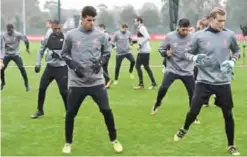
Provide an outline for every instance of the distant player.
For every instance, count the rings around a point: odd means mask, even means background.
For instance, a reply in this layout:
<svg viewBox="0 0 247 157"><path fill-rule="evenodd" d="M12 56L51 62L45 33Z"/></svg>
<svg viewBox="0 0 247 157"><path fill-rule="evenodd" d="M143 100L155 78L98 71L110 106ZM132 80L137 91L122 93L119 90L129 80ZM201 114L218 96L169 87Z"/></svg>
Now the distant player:
<svg viewBox="0 0 247 157"><path fill-rule="evenodd" d="M183 126L174 136L174 141L178 141L182 139L186 134L188 132L191 125L195 120L198 115L205 100L209 98L210 95L215 94L216 96L216 103L221 109L224 117L225 125L225 130L228 142L228 150L231 155L240 155L237 149L234 145L234 121L232 109L234 105L233 106L233 101L231 87L230 82L231 84L232 71L236 62L240 56L240 49L237 42L234 32L224 28L226 20L226 11L220 8L214 8L211 12L212 19L209 27L203 30L196 32L189 47L187 48L188 53L185 53L187 58L192 61L192 60L197 64L198 70L197 82L195 88L195 90L191 104L191 108L187 114L185 122ZM230 50L232 51L233 56L229 59L231 55ZM200 55L204 55L204 58L199 58Z"/></svg>
<svg viewBox="0 0 247 157"><path fill-rule="evenodd" d="M131 52L131 40L132 42L131 36L131 32L128 31L128 26L127 24L123 24L120 30L114 33L113 42L114 45L115 43L117 55L116 56L115 77L114 84L118 84L118 81L121 64L124 58L128 59L130 63L129 71L129 74L132 79L134 78L133 71L135 63L135 60L133 55Z"/></svg>
<svg viewBox="0 0 247 157"><path fill-rule="evenodd" d="M138 17L136 18L135 19L135 25L139 26L138 27L137 34L138 52L139 51L137 56L136 63L136 69L138 74L139 80L139 84L133 89L142 89L144 88L143 75L141 67L143 64L144 69L146 70L151 81L151 87L150 85L149 89L155 89L153 88L157 87L156 80L155 82L154 76L149 64L151 48L149 41L150 37L146 27L145 27L143 23L143 19L139 17Z"/></svg>
<svg viewBox="0 0 247 157"><path fill-rule="evenodd" d="M48 87L53 80L55 80L58 86L60 93L62 97L65 108L66 111L67 109L67 104L68 82L68 69L66 64L64 60L63 61L59 55L59 53L60 55L64 40L64 36L62 32L61 31L61 27L59 23L59 21L54 20L52 23L52 28L53 32L46 38L44 40L41 45L40 51L37 55L35 70L36 73L39 73L41 68L41 61L44 55L45 50L48 49L48 52L46 56L46 60L47 64L44 72L41 78L38 95L38 104L37 108L38 110L35 114L31 115L31 118L35 119L39 117L44 115L44 110L43 108L45 100L46 95L46 91Z"/></svg>
<svg viewBox="0 0 247 157"><path fill-rule="evenodd" d="M26 36L19 32L17 32L12 24L8 24L7 27L7 32L5 32L3 33L1 39L2 39L1 46L3 52L4 50L3 65L4 65L2 69L1 70L1 89L2 91L5 85L6 85L5 76L5 70L7 67L10 61L13 60L18 67L24 80L24 84L27 92L28 91L31 89L29 87L27 74L24 66L23 63L22 59L20 55L20 50L19 46L20 44L20 40L23 40L25 44L27 53L30 54L29 47L29 42Z"/></svg>
<svg viewBox="0 0 247 157"><path fill-rule="evenodd" d="M108 70L108 65L110 60L111 54L109 53L106 59L107 59L105 63L103 64L105 65L102 65L104 71L105 85L106 88L109 88L112 82L112 80L110 78ZM104 24L100 24L99 26L99 30L103 32L106 36L108 40L109 44L110 47L111 44L111 38L109 34L106 30L106 26Z"/></svg>
<svg viewBox="0 0 247 157"><path fill-rule="evenodd" d="M190 42L191 40L192 35L193 34L189 33L190 29L190 21L187 19L180 19L178 23L179 27L178 29L172 32L168 33L166 38L165 39L162 43L160 48L159 49L160 54L164 57L169 57L167 60L167 65L162 84L159 89L155 104L154 105L152 112L152 114L156 114L156 113L158 109L161 105L162 100L165 96L169 88L173 83L176 80L181 80L186 88L189 98L189 105L190 107L191 100L193 95L195 83L194 80L193 71L194 67L194 63L186 58L185 57L185 50ZM198 119L195 123L199 123Z"/></svg>

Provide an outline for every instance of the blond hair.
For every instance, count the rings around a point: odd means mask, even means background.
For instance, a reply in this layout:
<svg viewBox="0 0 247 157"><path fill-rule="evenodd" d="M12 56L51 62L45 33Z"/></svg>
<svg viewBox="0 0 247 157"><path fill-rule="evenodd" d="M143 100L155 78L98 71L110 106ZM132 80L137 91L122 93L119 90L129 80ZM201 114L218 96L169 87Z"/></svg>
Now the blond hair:
<svg viewBox="0 0 247 157"><path fill-rule="evenodd" d="M210 13L210 17L212 18L216 18L217 15L225 16L226 14L226 10L222 8L218 7L216 7L212 9Z"/></svg>

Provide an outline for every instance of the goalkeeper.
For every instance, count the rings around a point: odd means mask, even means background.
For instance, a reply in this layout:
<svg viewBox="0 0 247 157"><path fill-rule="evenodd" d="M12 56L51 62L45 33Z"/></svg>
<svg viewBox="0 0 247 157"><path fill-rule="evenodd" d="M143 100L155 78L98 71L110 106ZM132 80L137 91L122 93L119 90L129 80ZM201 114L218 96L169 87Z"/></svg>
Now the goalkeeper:
<svg viewBox="0 0 247 157"><path fill-rule="evenodd" d="M196 56L203 54L207 56L201 59L201 62L196 62L198 69L197 83L196 84L194 93L191 104L191 108L187 114L185 122L183 128L179 129L174 137L174 141L179 141L185 136L188 131L190 126L195 120L199 113L204 102L210 95L215 94L216 96L216 103L221 109L224 117L225 123L225 129L227 137L228 143L228 152L232 155L240 155L237 149L234 145L234 121L232 109L233 107L233 101L230 82L231 84L232 70L236 62L240 56L240 50L233 32L224 28L225 23L226 19L226 10L219 8L215 8L211 11L210 15L212 19L208 28L204 30L196 32L193 37L191 44L188 49L188 53L186 53L186 57L190 60L195 60ZM233 54L230 59L230 49Z"/></svg>

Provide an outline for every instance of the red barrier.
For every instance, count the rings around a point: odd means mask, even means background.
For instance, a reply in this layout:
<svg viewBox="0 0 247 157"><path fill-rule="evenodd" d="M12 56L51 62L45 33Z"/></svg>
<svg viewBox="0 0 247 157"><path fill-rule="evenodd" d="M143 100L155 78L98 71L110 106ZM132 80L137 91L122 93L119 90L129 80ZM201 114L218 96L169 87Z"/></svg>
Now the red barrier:
<svg viewBox="0 0 247 157"><path fill-rule="evenodd" d="M150 36L150 40L153 41L159 41L165 38L165 34L151 34ZM30 41L37 42L42 40L43 39L43 35L28 35L27 37ZM235 35L237 39L241 41L243 40L247 40L247 36L245 37L241 34L237 34ZM132 38L135 39L136 39L136 35L133 35Z"/></svg>

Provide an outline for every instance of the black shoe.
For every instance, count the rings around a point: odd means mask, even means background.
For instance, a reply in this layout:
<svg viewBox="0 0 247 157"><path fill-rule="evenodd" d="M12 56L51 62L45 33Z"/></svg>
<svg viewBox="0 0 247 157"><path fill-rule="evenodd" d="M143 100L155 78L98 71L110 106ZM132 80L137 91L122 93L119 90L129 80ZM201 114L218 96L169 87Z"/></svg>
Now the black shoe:
<svg viewBox="0 0 247 157"><path fill-rule="evenodd" d="M32 120L33 119L35 119L39 118L39 117L44 115L44 112L42 111L37 111L35 114L31 115Z"/></svg>
<svg viewBox="0 0 247 157"><path fill-rule="evenodd" d="M1 86L1 90L3 90L5 85L5 83L2 83Z"/></svg>
<svg viewBox="0 0 247 157"><path fill-rule="evenodd" d="M30 89L29 85L25 85L26 91L26 92L30 91Z"/></svg>

